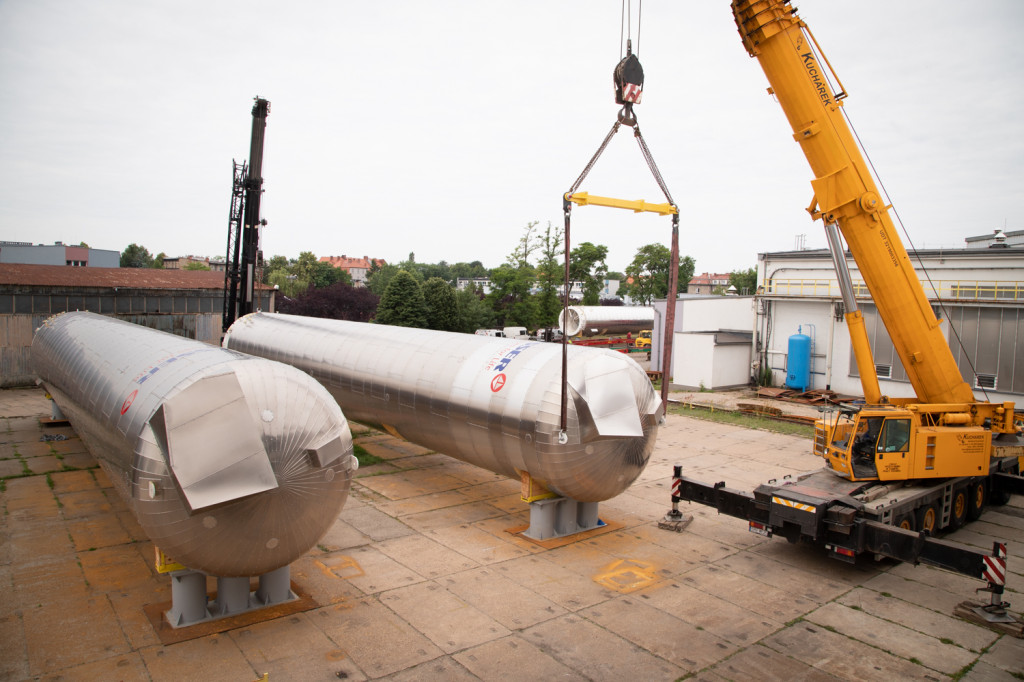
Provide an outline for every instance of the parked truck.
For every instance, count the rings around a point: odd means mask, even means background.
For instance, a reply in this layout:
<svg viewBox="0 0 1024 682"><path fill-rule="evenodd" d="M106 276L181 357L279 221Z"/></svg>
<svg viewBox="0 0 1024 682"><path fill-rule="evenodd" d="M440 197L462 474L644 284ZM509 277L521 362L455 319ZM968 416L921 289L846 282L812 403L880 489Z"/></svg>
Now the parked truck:
<svg viewBox="0 0 1024 682"><path fill-rule="evenodd" d="M814 37L787 0L732 0L734 16L746 49L760 64L814 175L809 214L823 223L837 273L849 332L864 392L864 403L837 405L816 422L813 450L826 461L823 469L759 486L751 493L696 481L675 472L673 502L688 500L715 507L722 513L746 519L752 533L820 544L835 558L851 562L864 553L911 561L923 561L982 579L988 562L983 553L931 537L943 529L955 529L980 515L987 504L1005 504L1011 493L1024 494L1024 445L1015 422L1015 404L979 401L961 373L869 169L843 116L844 91L834 92ZM842 241L855 261L916 394L906 399L881 395L862 315L853 289ZM1003 588L989 580L994 602Z"/></svg>

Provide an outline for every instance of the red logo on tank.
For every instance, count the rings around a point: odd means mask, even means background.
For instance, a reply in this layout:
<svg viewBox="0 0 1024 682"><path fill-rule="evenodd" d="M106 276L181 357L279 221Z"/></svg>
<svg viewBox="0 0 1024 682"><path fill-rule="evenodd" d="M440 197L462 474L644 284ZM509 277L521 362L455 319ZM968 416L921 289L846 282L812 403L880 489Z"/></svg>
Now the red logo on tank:
<svg viewBox="0 0 1024 682"><path fill-rule="evenodd" d="M127 397L122 405L120 412L122 416L128 411L137 395L138 391L136 389Z"/></svg>
<svg viewBox="0 0 1024 682"><path fill-rule="evenodd" d="M492 380L490 385L492 392L496 392L500 391L506 382L506 377L504 373L498 373Z"/></svg>

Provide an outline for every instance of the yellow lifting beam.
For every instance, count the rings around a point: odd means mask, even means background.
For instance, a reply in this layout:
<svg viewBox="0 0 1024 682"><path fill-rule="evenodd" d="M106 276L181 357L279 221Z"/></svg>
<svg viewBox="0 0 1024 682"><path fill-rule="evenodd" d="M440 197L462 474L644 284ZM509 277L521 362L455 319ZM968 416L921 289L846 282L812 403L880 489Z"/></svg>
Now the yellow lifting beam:
<svg viewBox="0 0 1024 682"><path fill-rule="evenodd" d="M661 215L678 214L677 207L669 203L652 204L642 200L627 200L591 195L585 192L566 193L564 198L568 201L581 206L592 205L626 209L631 210L637 213L644 212L653 212Z"/></svg>

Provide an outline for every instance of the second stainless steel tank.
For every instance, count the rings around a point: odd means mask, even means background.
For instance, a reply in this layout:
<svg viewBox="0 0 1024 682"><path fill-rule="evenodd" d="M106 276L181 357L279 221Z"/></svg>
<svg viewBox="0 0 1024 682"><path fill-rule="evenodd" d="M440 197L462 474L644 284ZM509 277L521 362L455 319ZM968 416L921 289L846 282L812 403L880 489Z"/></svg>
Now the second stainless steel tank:
<svg viewBox="0 0 1024 682"><path fill-rule="evenodd" d="M603 501L623 492L646 466L654 445L660 401L643 370L625 355L605 350L569 346L568 428L563 436L560 429L561 347L555 344L256 312L235 322L225 336L225 347L290 364L309 373L327 388L350 419L380 426L413 442L514 479L524 471L562 495L584 502Z"/></svg>
<svg viewBox="0 0 1024 682"><path fill-rule="evenodd" d="M635 333L653 327L654 319L654 309L650 307L634 306L569 306L567 320L564 311L559 314L559 327L569 336L590 336L594 335Z"/></svg>

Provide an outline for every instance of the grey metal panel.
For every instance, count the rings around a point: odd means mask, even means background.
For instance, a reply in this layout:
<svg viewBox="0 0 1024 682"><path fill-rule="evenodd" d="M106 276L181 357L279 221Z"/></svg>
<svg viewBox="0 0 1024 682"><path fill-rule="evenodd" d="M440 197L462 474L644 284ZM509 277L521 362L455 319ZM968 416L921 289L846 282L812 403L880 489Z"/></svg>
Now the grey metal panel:
<svg viewBox="0 0 1024 682"><path fill-rule="evenodd" d="M1002 310L998 308L983 307L978 309L978 330L976 372L983 374L998 374L999 361L1000 339L1002 328Z"/></svg>
<svg viewBox="0 0 1024 682"><path fill-rule="evenodd" d="M560 443L561 345L554 344L256 312L237 320L224 336L225 347L294 365L324 383L349 418L383 428L421 445L514 479L525 471L560 494L585 502L604 501L624 491L644 469L654 445L660 402L642 368L624 354L599 349L569 346L569 390L567 440Z"/></svg>
<svg viewBox="0 0 1024 682"><path fill-rule="evenodd" d="M155 544L175 560L217 576L256 576L280 568L308 551L335 520L347 497L354 463L349 425L325 388L294 368L86 312L70 312L50 318L39 328L32 345L32 364L47 388ZM308 450L344 451L323 467Z"/></svg>
<svg viewBox="0 0 1024 682"><path fill-rule="evenodd" d="M565 331L568 336L603 334L624 334L628 332L635 333L645 329L652 329L654 322L654 311L653 307L629 306L568 306L568 326L566 326L565 311L559 313L558 328Z"/></svg>

